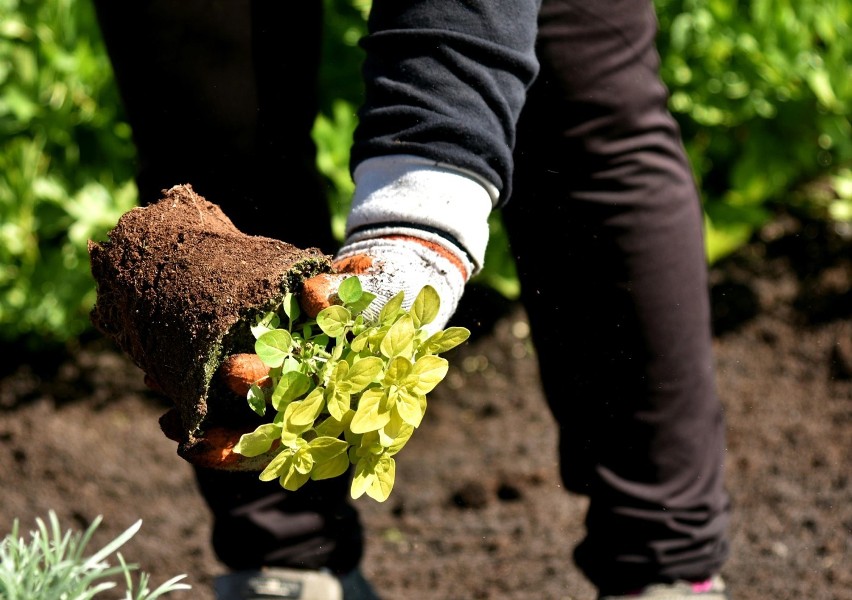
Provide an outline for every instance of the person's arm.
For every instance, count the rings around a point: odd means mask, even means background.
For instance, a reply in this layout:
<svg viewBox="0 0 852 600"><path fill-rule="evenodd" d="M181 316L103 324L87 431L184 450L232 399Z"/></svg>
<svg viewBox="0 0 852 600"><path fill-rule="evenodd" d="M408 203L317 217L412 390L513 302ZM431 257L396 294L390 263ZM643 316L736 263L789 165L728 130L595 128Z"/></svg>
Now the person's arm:
<svg viewBox="0 0 852 600"><path fill-rule="evenodd" d="M352 149L353 171L367 159L388 155L408 154L455 166L477 174L496 188L502 202L510 191L515 127L528 89L538 70L534 48L537 31L538 0L375 0L372 6L367 36L361 42L366 54L363 66L365 101L360 111Z"/></svg>
<svg viewBox="0 0 852 600"><path fill-rule="evenodd" d="M441 327L453 313L468 279L482 268L488 239L488 216L493 208L506 200L510 192L515 128L528 88L538 71L534 50L539 4L538 0L378 0L373 3L368 34L362 43L366 56L363 70L366 94L352 148L352 170L356 188L347 222L346 241L336 257L341 269L353 273L352 265L366 263L352 258L365 256L372 265L366 272L360 269L366 287L379 296L375 311L388 298L403 289L409 302L426 283L437 289L442 301L441 315L433 327ZM314 302L327 298L335 283L327 278L306 286Z"/></svg>

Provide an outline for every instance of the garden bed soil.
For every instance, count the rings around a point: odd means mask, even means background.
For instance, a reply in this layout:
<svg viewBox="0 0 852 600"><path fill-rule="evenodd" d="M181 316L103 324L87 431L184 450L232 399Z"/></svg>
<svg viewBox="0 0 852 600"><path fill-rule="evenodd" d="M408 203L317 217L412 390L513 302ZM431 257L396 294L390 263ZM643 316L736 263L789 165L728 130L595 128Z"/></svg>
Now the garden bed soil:
<svg viewBox="0 0 852 600"><path fill-rule="evenodd" d="M733 501L732 556L724 572L736 600L794 599L852 600L852 472L852 268L849 239L822 225L785 217L761 231L763 238L713 267L711 275L719 390L725 407L728 429L727 474ZM586 499L565 492L557 476L555 427L545 407L523 310L485 290L471 287L455 320L474 332L469 342L447 354L452 369L432 395L424 422L398 458L396 487L387 502L379 504L365 496L357 501L368 533L364 571L387 600L591 600L595 592L571 563L571 549L582 537ZM194 589L172 597L212 600L211 580L224 571L208 544L211 523L188 464L176 454L176 443L163 435L157 420L170 406L143 384L143 373L109 339L93 334L66 351L35 355L8 350L0 375L0 535L6 535L17 517L26 531L53 509L65 526L83 530L98 515L104 516L92 547L99 547L141 518L143 527L123 549L124 555L150 574L155 584L183 572Z"/></svg>

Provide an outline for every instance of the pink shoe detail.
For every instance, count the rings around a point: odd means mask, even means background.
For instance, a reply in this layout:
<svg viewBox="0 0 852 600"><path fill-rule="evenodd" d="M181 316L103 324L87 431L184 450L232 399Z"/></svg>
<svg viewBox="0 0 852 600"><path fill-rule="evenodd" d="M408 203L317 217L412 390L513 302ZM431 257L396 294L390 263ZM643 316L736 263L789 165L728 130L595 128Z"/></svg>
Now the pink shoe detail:
<svg viewBox="0 0 852 600"><path fill-rule="evenodd" d="M691 584L691 588L693 592L700 593L711 591L713 587L713 579L709 579L701 582L695 582Z"/></svg>

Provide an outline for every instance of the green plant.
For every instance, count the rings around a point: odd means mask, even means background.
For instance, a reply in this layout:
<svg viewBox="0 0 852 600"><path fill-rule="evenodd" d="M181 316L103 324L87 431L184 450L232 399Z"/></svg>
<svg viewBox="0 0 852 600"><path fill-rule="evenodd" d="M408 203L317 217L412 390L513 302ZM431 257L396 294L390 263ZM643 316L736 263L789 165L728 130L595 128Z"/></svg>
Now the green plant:
<svg viewBox="0 0 852 600"><path fill-rule="evenodd" d="M148 588L149 576L143 572L139 574L138 584L134 585L132 573L138 566L126 563L121 554L117 553L118 566L110 566L106 560L139 531L141 519L92 555L85 554L92 537L102 520L101 516L97 517L84 532L62 531L55 511L49 511L49 524L40 519L36 519L37 528L32 532L29 543L19 536L19 521L15 520L11 531L0 543L0 597L4 600L88 600L117 586L113 578L123 576L126 587L125 600L153 600L173 591L190 589L190 585L178 583L186 575L180 575L170 579L152 591Z"/></svg>
<svg viewBox="0 0 852 600"><path fill-rule="evenodd" d="M376 296L363 290L358 277L349 277L340 284L338 296L342 304L329 306L312 319L303 318L298 303L291 293L284 298L281 309L263 316L253 329L256 353L270 369L271 385L253 384L247 395L250 407L264 418L270 405L275 412L273 420L242 436L234 451L246 456L258 456L277 448L277 453L259 477L263 481L277 480L284 489L297 490L310 479L318 480L341 476L355 465L350 495L355 499L365 494L381 503L389 497L395 480L395 456L402 448L422 421L427 405L426 397L448 372L448 360L437 356L463 343L471 333L464 327L452 327L429 334L425 326L433 322L441 304L436 290L428 285L420 291L409 310L402 309L404 295L401 291L382 308L375 323L367 324L363 312Z"/></svg>
<svg viewBox="0 0 852 600"><path fill-rule="evenodd" d="M129 128L120 118L120 102L90 2L75 0L0 0L0 225L0 340L24 340L37 347L66 341L91 328L87 316L95 297L86 248L88 239L102 238L118 217L135 204L136 192L133 182L133 147Z"/></svg>
<svg viewBox="0 0 852 600"><path fill-rule="evenodd" d="M852 5L844 0L821 0L797 3L790 0L752 0L744 3L727 0L655 0L661 31L658 41L662 62L662 77L671 90L671 108L682 127L685 144L704 197L709 261L713 262L739 248L776 210L801 207L812 213L821 209L820 218L827 220L845 219L842 182L852 163L852 40L850 33ZM816 181L836 186L829 196L840 200L836 203L825 203L825 185L811 186ZM810 190L820 190L818 198L805 195Z"/></svg>

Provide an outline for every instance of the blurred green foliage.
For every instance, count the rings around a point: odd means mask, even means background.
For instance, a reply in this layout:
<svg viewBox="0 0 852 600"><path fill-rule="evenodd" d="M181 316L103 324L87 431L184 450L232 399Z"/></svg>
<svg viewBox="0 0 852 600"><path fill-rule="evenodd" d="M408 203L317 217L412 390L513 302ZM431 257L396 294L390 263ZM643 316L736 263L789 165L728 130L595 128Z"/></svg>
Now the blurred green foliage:
<svg viewBox="0 0 852 600"><path fill-rule="evenodd" d="M131 133L120 117L119 102L108 61L99 38L90 3L71 0L0 0L0 341L24 339L31 346L51 345L73 338L89 328L88 312L94 300L94 288L89 269L87 240L102 239L121 214L135 203Z"/></svg>
<svg viewBox="0 0 852 600"><path fill-rule="evenodd" d="M779 209L800 210L819 218L852 222L852 82L850 22L852 9L848 0L656 0L661 29L659 40L663 74L705 202L708 258L712 263L739 247ZM102 240L121 214L135 205L134 148L89 0L0 0L0 341L23 341L35 347L70 341L90 329L88 313L94 300L94 283L89 272L87 240ZM349 146L361 97L359 37L363 36L370 0L324 0L327 15L321 90L322 111L313 131L319 149L318 166L327 179L335 233L341 236L352 185L348 169ZM510 297L518 294L514 266L497 213L492 218L492 240L480 280Z"/></svg>
<svg viewBox="0 0 852 600"><path fill-rule="evenodd" d="M849 122L852 109L852 4L846 0L749 0L656 0L661 33L657 44L662 57L662 74L671 91L671 108L681 124L685 144L705 200L708 256L712 262L738 248L779 206L796 204L826 219L851 220L852 197L848 191L852 161L852 129ZM829 184L818 188L809 184L819 179Z"/></svg>

